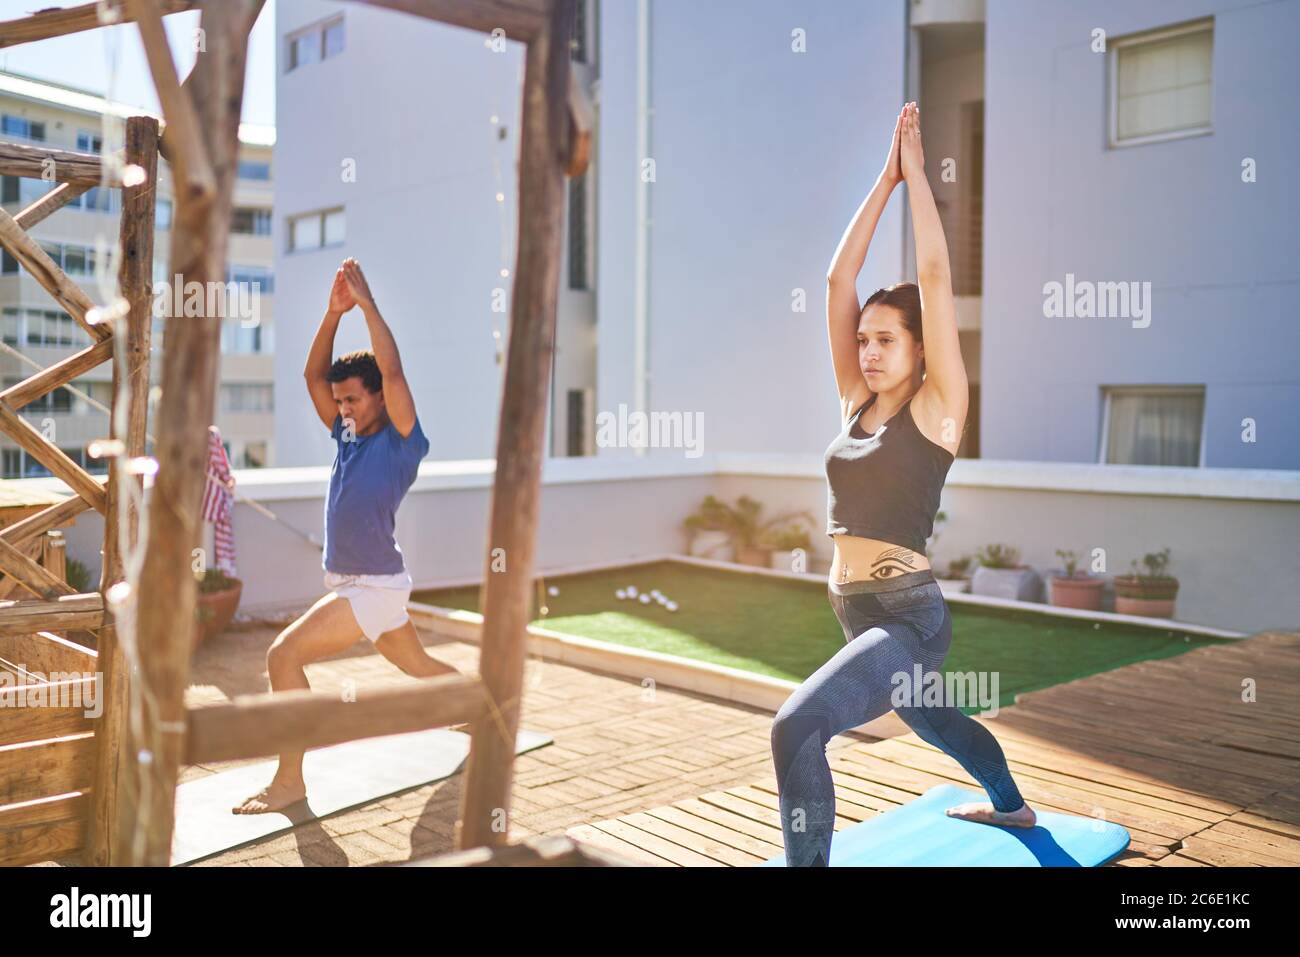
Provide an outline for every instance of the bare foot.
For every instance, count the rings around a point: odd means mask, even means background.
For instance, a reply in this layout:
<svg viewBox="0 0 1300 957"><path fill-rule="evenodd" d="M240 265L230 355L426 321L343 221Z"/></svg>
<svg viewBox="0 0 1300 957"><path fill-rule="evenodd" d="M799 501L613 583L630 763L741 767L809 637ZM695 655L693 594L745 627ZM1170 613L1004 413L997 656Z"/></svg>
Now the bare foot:
<svg viewBox="0 0 1300 957"><path fill-rule="evenodd" d="M945 810L948 816L980 823L1019 827L1034 827L1037 817L1031 808L1026 804L1014 812L999 812L988 802L972 802L959 805Z"/></svg>
<svg viewBox="0 0 1300 957"><path fill-rule="evenodd" d="M273 812L304 800L306 796L305 785L302 781L286 785L274 779L271 784L256 794L246 799L242 804L231 809L233 814L251 814Z"/></svg>

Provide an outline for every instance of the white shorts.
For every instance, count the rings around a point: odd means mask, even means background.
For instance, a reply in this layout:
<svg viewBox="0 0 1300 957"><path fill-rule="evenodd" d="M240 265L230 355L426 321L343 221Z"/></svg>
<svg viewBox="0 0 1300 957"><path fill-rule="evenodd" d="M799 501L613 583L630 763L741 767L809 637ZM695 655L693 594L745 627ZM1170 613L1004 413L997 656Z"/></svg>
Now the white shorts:
<svg viewBox="0 0 1300 957"><path fill-rule="evenodd" d="M389 575L346 575L325 571L324 586L349 601L354 615L366 638L373 642L385 633L400 627L409 620L406 606L414 584L407 570L400 573Z"/></svg>

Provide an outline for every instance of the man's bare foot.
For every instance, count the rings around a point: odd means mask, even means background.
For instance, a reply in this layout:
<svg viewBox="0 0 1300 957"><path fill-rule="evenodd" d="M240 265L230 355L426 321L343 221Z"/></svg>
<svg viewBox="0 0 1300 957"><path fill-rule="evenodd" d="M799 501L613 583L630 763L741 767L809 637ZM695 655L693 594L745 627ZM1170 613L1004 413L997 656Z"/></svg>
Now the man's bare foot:
<svg viewBox="0 0 1300 957"><path fill-rule="evenodd" d="M306 796L305 784L301 782L285 784L273 779L271 784L256 794L246 799L242 804L231 809L233 814L251 814L273 812L304 800Z"/></svg>
<svg viewBox="0 0 1300 957"><path fill-rule="evenodd" d="M1014 812L998 812L990 802L969 802L945 810L948 816L981 823L1019 827L1034 827L1036 820L1036 816L1032 809L1026 804Z"/></svg>

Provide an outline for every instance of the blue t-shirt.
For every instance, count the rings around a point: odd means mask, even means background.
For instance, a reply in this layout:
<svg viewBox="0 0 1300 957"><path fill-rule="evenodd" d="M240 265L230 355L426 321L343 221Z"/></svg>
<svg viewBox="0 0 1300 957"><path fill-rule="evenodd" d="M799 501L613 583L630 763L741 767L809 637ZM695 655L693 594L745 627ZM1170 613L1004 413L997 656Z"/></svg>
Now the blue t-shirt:
<svg viewBox="0 0 1300 957"><path fill-rule="evenodd" d="M325 507L323 565L326 571L342 574L382 575L399 573L405 570L404 558L394 536L396 510L416 477L419 463L431 447L417 420L405 440L391 422L378 432L345 440L342 416L337 414L330 432L337 445Z"/></svg>

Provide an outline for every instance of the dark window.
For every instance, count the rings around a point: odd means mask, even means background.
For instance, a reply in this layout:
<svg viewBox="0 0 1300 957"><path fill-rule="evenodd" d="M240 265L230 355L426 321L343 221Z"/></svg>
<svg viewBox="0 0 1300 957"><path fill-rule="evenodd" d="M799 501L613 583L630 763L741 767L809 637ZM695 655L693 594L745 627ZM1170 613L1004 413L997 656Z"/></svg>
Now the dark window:
<svg viewBox="0 0 1300 957"><path fill-rule="evenodd" d="M566 431L568 456L581 456L585 454L585 422L586 418L585 403L585 391L578 389L572 389L568 391L567 412L567 427Z"/></svg>
<svg viewBox="0 0 1300 957"><path fill-rule="evenodd" d="M587 176L585 171L582 175L569 179L569 211L568 222L569 244L569 288L580 290L589 289L587 243L587 196L586 192Z"/></svg>

